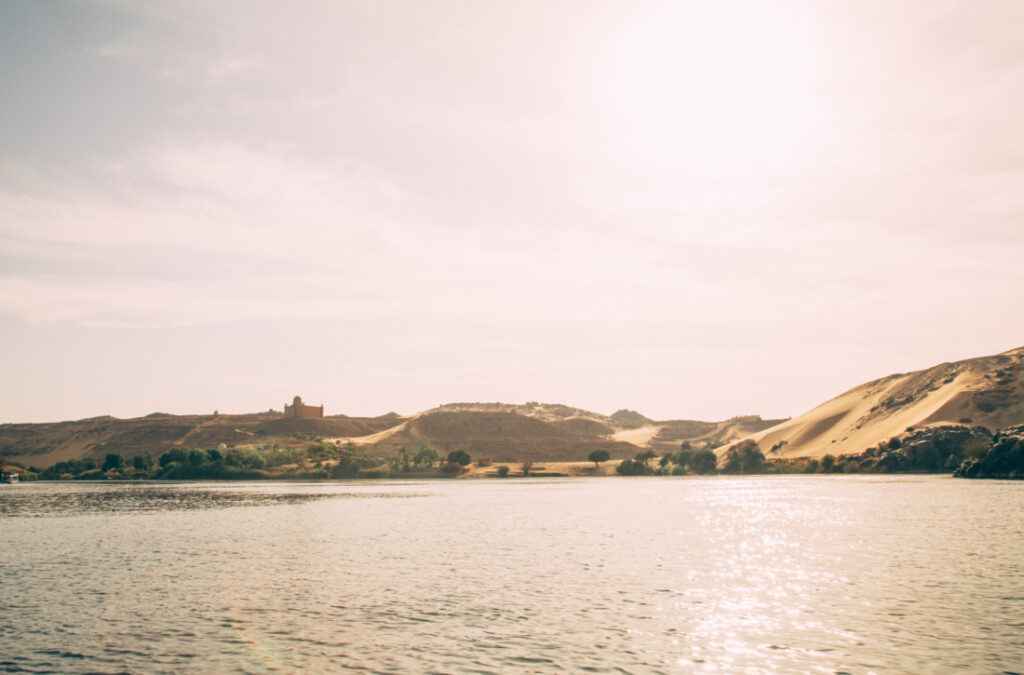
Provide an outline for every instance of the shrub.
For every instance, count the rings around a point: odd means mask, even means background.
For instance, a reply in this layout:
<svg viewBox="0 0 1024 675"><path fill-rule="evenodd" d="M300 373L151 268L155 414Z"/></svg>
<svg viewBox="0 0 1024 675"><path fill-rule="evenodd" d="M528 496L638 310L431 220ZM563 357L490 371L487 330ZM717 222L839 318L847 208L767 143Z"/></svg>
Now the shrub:
<svg viewBox="0 0 1024 675"><path fill-rule="evenodd" d="M327 454L334 449L333 445L326 443L313 443L305 446L306 453L310 456L322 456Z"/></svg>
<svg viewBox="0 0 1024 675"><path fill-rule="evenodd" d="M261 469L265 467L266 463L262 455L257 451L250 449L241 449L233 448L227 452L224 458L224 463L229 466L256 469Z"/></svg>
<svg viewBox="0 0 1024 675"><path fill-rule="evenodd" d="M471 462L471 456L463 450L456 450L449 453L447 457L447 462L450 464L457 464L462 467L468 466Z"/></svg>
<svg viewBox="0 0 1024 675"><path fill-rule="evenodd" d="M125 469L125 459L120 453L108 453L106 456L101 469L104 472L111 470L115 470L119 471Z"/></svg>
<svg viewBox="0 0 1024 675"><path fill-rule="evenodd" d="M73 477L76 480L102 480L105 476L103 471L99 469L94 469L79 473Z"/></svg>
<svg viewBox="0 0 1024 675"><path fill-rule="evenodd" d="M500 477L508 477L510 469L507 465L502 465L497 468L497 472Z"/></svg>
<svg viewBox="0 0 1024 675"><path fill-rule="evenodd" d="M820 463L820 467L823 472L827 473L832 471L835 465L836 459L833 455L827 454L821 458Z"/></svg>
<svg viewBox="0 0 1024 675"><path fill-rule="evenodd" d="M638 458L640 455L636 458L623 460L616 468L616 472L622 475L630 476L643 475L653 475L653 469L644 461Z"/></svg>
<svg viewBox="0 0 1024 675"><path fill-rule="evenodd" d="M338 462L329 469L329 475L333 478L353 478L359 475L360 471L360 467L355 461L348 457L341 457Z"/></svg>
<svg viewBox="0 0 1024 675"><path fill-rule="evenodd" d="M448 462L441 469L444 474L451 476L455 476L461 474L464 470L463 465L461 465L457 462Z"/></svg>

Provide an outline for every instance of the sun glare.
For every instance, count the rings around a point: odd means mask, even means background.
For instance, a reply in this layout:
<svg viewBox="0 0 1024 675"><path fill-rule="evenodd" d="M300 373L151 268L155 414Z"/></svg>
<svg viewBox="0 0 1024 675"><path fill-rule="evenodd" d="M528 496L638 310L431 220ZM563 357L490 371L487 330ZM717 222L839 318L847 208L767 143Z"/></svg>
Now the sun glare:
<svg viewBox="0 0 1024 675"><path fill-rule="evenodd" d="M627 114L666 161L702 168L775 161L793 144L799 130L801 62L796 42L783 17L772 14L751 2L696 2L667 6L642 18L628 32L619 57L618 95Z"/></svg>

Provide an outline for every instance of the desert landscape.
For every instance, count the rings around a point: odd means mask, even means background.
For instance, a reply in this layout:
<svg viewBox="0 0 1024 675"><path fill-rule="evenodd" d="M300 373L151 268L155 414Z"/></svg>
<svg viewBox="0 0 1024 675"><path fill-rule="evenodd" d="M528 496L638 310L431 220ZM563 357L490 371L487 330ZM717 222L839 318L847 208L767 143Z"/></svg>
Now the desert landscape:
<svg viewBox="0 0 1024 675"><path fill-rule="evenodd" d="M1024 536L1024 39L1024 1L641 0L371 2L366 0L0 0L0 510L3 592L0 671L44 673L688 673L1024 673Z"/></svg>
<svg viewBox="0 0 1024 675"><path fill-rule="evenodd" d="M782 420L763 420L756 416L743 416L720 422L684 420L654 421L626 409L607 416L559 404L453 403L405 417L394 413L369 418L338 415L315 419L290 419L277 412L236 415L201 415L179 416L156 413L132 420L107 417L48 424L0 424L0 453L10 461L42 468L61 461L90 459L101 460L108 453L120 453L128 459L138 455L157 456L173 448L262 447L275 444L281 447L302 447L312 439L336 445L352 445L359 455L384 457L396 455L403 447L412 452L427 444L444 454L457 449L498 462L581 462L594 449L607 449L613 459L623 459L648 450L661 454L675 451L684 440L702 447L718 447L775 425Z"/></svg>
<svg viewBox="0 0 1024 675"><path fill-rule="evenodd" d="M896 374L860 385L792 419L766 420L756 416L738 416L724 421L654 420L628 408L606 415L560 404L452 403L404 417L394 412L375 417L328 416L298 419L279 411L238 415L223 414L178 416L160 413L124 420L108 416L70 422L0 425L0 452L8 465L44 470L58 463L92 462L93 470L110 455L122 456L128 464L140 457L149 464L172 450L214 450L220 454L269 452L282 459L270 475L326 478L343 454L372 475L398 475L437 464L437 476L452 452L464 451L471 460L449 475L471 477L518 476L591 476L624 473L619 463L636 458L644 467L658 459L663 469L679 451L713 451L721 469L741 450L764 457L741 473L816 468L824 461L828 470L956 470L964 460L981 458L994 432L1024 424L1024 347L998 354L942 364L917 372ZM927 459L908 459L904 447L917 447L927 445ZM605 451L608 457L602 462L586 461L594 451Z"/></svg>

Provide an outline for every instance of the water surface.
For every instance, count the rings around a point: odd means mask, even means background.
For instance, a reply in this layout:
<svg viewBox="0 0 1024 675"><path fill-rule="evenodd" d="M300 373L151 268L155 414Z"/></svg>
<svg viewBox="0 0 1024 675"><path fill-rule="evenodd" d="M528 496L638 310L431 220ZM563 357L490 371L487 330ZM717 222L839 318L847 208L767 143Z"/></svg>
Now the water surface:
<svg viewBox="0 0 1024 675"><path fill-rule="evenodd" d="M31 483L0 489L2 604L0 608L0 672L297 672L301 671L434 672L930 672L1024 672L1024 483L926 477L781 476L736 478L522 480L409 482L108 484Z"/></svg>

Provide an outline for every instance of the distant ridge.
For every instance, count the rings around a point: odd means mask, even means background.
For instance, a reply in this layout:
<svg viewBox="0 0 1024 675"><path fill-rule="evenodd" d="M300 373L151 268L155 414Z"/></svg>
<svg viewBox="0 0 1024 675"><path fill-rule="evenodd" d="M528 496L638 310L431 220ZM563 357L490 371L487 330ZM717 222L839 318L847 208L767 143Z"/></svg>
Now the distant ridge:
<svg viewBox="0 0 1024 675"><path fill-rule="evenodd" d="M405 418L393 412L370 418L336 415L314 419L293 419L276 412L241 415L172 415L156 413L140 418L122 420L107 416L74 422L0 425L0 454L22 464L44 468L62 460L91 458L100 460L108 453L116 452L128 457L145 454L154 458L174 447L240 447L276 444L280 447L297 447L316 440L355 445L363 455L391 456L429 445L444 453L458 449L496 461L582 461L593 449L607 449L613 458L625 458L647 449L659 454L676 451L684 440L699 446L714 447L771 426L779 421L750 416L719 422L684 420L654 421L634 411L623 409L609 416L561 404L531 402L522 404L460 402L446 404Z"/></svg>

